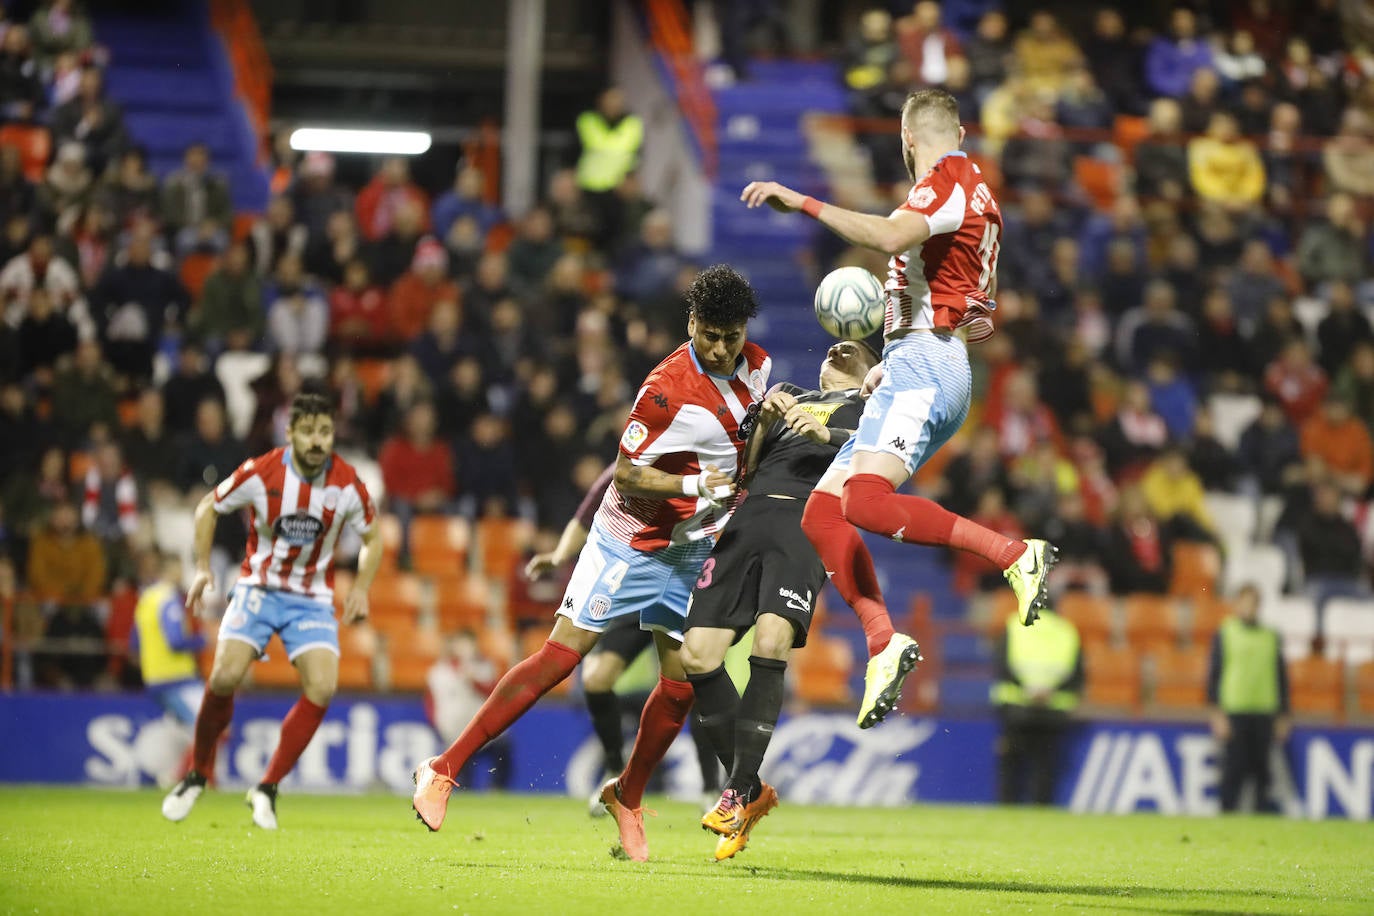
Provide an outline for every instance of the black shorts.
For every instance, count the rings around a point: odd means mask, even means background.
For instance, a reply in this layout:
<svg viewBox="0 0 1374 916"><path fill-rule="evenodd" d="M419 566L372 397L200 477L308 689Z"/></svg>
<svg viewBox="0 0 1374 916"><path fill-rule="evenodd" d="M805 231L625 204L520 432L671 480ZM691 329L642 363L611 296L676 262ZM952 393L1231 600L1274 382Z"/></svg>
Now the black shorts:
<svg viewBox="0 0 1374 916"><path fill-rule="evenodd" d="M641 629L638 614L627 614L614 619L601 634L594 647L588 654L611 652L620 656L628 667L653 641L652 631Z"/></svg>
<svg viewBox="0 0 1374 916"><path fill-rule="evenodd" d="M800 527L806 501L758 495L749 497L727 524L704 566L688 605L685 629L700 628L734 629L736 641L753 625L759 613L771 613L786 618L794 625L794 648L805 646L814 603L825 580L824 566Z"/></svg>

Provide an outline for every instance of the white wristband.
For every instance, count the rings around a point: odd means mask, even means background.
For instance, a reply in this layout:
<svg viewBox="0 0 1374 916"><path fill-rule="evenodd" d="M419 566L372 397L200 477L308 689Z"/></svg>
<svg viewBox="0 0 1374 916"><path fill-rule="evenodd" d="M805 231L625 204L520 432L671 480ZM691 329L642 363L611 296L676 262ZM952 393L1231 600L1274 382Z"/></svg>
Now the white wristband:
<svg viewBox="0 0 1374 916"><path fill-rule="evenodd" d="M701 495L699 490L700 474L690 474L682 476L682 489L684 494L688 496L697 497Z"/></svg>

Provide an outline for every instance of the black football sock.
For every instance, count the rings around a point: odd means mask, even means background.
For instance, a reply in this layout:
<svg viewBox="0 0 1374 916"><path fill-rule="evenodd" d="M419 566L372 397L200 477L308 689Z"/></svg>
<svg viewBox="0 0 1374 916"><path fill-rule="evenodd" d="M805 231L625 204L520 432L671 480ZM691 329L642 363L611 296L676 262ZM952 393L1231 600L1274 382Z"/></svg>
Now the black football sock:
<svg viewBox="0 0 1374 916"><path fill-rule="evenodd" d="M586 692L585 699L595 732L603 747L606 773L617 774L624 769L624 741L619 697L612 691L605 692Z"/></svg>
<svg viewBox="0 0 1374 916"><path fill-rule="evenodd" d="M720 665L705 674L687 674L696 696L692 728L701 730L708 740L717 757L728 773L735 755L734 742L735 717L740 703L740 697L724 666Z"/></svg>
<svg viewBox="0 0 1374 916"><path fill-rule="evenodd" d="M759 771L780 714L784 693L785 661L750 656L750 679L740 703L734 734L735 755L726 787L744 793L752 801L760 790Z"/></svg>

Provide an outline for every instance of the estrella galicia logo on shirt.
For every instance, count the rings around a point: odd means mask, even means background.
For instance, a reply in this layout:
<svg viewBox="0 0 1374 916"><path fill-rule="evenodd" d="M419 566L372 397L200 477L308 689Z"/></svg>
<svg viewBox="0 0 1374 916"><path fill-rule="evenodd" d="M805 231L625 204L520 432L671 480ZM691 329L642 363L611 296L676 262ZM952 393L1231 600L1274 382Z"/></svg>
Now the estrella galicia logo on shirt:
<svg viewBox="0 0 1374 916"><path fill-rule="evenodd" d="M314 543L323 534L323 524L321 520L304 512L297 512L291 515L280 516L274 526L274 536L282 539L291 547L304 547Z"/></svg>

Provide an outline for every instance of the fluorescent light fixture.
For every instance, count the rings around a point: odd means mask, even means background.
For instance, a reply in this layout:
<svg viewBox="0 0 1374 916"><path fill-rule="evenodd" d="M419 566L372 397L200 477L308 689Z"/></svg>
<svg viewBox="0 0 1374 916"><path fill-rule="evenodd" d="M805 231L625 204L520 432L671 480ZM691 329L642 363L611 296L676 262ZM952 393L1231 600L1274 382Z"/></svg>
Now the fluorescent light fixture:
<svg viewBox="0 0 1374 916"><path fill-rule="evenodd" d="M290 135L290 147L299 151L315 150L342 153L363 153L397 155L419 155L431 147L431 135L425 132L355 129L299 128Z"/></svg>

